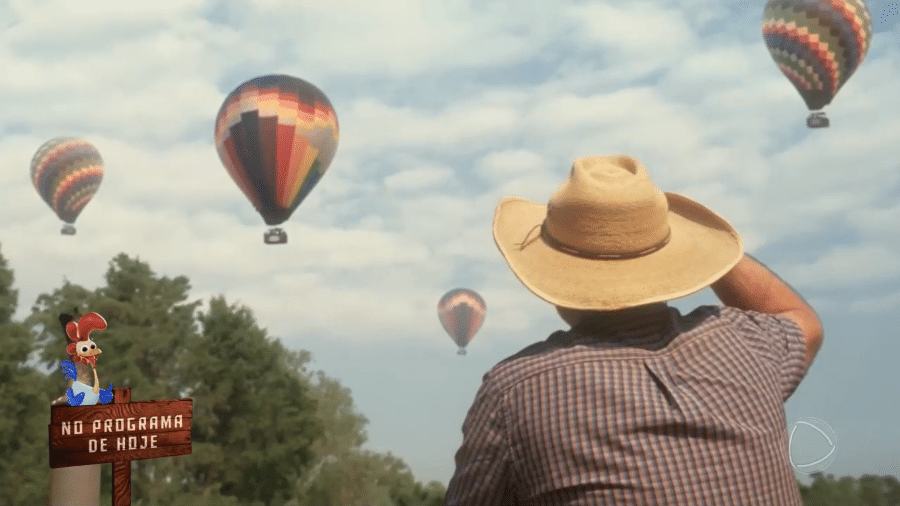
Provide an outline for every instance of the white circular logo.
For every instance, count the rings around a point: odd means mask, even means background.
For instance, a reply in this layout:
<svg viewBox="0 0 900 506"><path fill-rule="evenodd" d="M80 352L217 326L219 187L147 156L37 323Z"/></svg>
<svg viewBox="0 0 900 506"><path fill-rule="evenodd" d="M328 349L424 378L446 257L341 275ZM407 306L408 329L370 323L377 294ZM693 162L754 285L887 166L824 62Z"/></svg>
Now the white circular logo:
<svg viewBox="0 0 900 506"><path fill-rule="evenodd" d="M811 474L822 471L833 462L836 448L836 435L830 426L825 422L819 419L811 417L805 417L794 422L788 429L788 456L793 469L804 474Z"/></svg>

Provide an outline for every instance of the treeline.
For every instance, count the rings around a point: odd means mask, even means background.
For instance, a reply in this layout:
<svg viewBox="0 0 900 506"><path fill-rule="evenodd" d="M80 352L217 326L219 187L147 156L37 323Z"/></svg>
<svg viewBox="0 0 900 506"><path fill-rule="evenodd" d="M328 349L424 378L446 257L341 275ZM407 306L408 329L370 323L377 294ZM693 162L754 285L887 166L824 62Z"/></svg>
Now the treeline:
<svg viewBox="0 0 900 506"><path fill-rule="evenodd" d="M131 387L132 401L193 398L192 455L132 462L132 505L137 506L302 506L306 505L441 506L446 488L437 481L424 484L416 480L407 465L397 456L364 450L366 418L355 410L350 391L324 373L308 369L309 352L288 350L259 326L251 310L228 302L224 296L213 297L204 313L199 300L189 300L189 278L157 276L148 264L121 254L110 261L103 286L92 291L65 281L61 287L40 295L25 322L12 321L19 301L13 271L0 253L0 451L0 504L14 506L49 504L48 427L50 402L64 393L67 383L59 368L67 343L57 318L60 313L96 311L107 319L110 327L95 336L103 352L96 364L101 386ZM111 504L111 465L103 465L102 505Z"/></svg>
<svg viewBox="0 0 900 506"><path fill-rule="evenodd" d="M800 485L804 506L900 506L900 482L895 476L882 476L864 475L857 479L850 477L837 478L829 474L817 473L812 476L813 480L810 485Z"/></svg>

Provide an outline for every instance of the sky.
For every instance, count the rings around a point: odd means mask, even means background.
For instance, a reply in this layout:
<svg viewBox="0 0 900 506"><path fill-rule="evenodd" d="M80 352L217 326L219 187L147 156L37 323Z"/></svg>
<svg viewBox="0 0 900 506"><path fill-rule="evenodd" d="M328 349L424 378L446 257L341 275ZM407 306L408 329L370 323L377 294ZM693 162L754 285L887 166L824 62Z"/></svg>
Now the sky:
<svg viewBox="0 0 900 506"><path fill-rule="evenodd" d="M789 425L811 417L826 422L836 437L829 474L900 474L896 360L900 343L900 2L870 1L875 32L866 61L828 108L830 129L807 129L807 108L768 54L759 31L763 2L682 1L396 0L365 2L282 0L158 0L138 3L101 0L8 0L0 3L0 249L15 271L22 319L38 296L70 281L92 289L102 285L109 262L120 251L149 263L158 275L190 277L194 300L221 294L252 309L260 324L291 348L312 351L313 365L350 388L358 410L369 419L367 448L391 452L407 461L418 480L450 481L462 423L485 373L498 361L564 327L553 309L519 284L494 246L490 227L496 203L507 195L545 203L580 156L628 154L638 158L659 188L694 198L729 220L743 237L745 248L794 286L821 313L826 341L808 376L785 406ZM223 168L213 143L213 122L225 95L247 79L266 74L290 74L322 88L336 109L341 129L337 156L318 185L283 227L289 237L288 245L264 245L265 224ZM77 220L75 236L60 235L61 224L28 179L31 156L44 141L63 134L86 139L98 148L107 168L101 188ZM464 357L437 322L436 303L444 292L457 287L475 288L485 299L489 314ZM717 300L706 290L671 304L685 312Z"/></svg>

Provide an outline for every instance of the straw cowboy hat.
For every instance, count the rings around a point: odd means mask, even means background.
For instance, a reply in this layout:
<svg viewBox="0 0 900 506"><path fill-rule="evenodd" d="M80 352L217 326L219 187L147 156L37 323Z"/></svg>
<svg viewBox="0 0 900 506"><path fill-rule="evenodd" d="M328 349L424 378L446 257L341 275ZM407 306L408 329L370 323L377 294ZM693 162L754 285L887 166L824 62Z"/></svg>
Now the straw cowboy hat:
<svg viewBox="0 0 900 506"><path fill-rule="evenodd" d="M634 158L624 155L585 157L575 161L568 179L544 205L513 197L503 198L495 211L492 234L503 256L518 279L538 297L557 306L588 310L616 310L679 298L703 289L727 273L743 256L742 239L728 222L707 208L681 195L661 192L650 180L643 166Z"/></svg>

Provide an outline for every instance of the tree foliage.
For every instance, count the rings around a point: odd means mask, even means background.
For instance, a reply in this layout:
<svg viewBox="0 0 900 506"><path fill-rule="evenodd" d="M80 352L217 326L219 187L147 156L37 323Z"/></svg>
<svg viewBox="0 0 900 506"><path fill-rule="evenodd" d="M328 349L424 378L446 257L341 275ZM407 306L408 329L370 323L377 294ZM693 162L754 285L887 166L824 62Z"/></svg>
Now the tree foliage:
<svg viewBox="0 0 900 506"><path fill-rule="evenodd" d="M223 296L211 299L209 311L199 316L203 330L199 338L188 347L180 365L180 382L195 401L195 429L191 436L198 451L190 482L195 491L207 491L213 488L246 501L260 501L268 505L282 505L292 498L294 485L313 459L312 445L322 434L321 422L315 418L316 401L311 397L303 366L308 358L304 355L287 350L277 341L268 338L264 330L259 329L249 309L228 305Z"/></svg>
<svg viewBox="0 0 900 506"><path fill-rule="evenodd" d="M858 479L847 477L836 478L829 474L817 473L813 475L813 482L809 485L800 485L804 506L900 506L900 482L895 476L884 476L864 475Z"/></svg>
<svg viewBox="0 0 900 506"><path fill-rule="evenodd" d="M12 271L0 255L0 336L4 351L0 356L0 382L6 395L0 397L0 455L0 496L14 505L48 504L47 428L50 401L64 393L67 385L59 366L68 343L57 319L60 313L96 311L106 318L109 328L91 335L103 352L96 363L101 386L130 387L133 400L193 398L192 455L132 462L132 503L136 506L287 506L352 504L426 506L443 504L444 487L438 481L423 485L415 480L404 461L392 455L364 450L366 418L355 410L350 391L321 371L308 371L309 352L289 350L258 325L250 309L230 303L222 296L210 298L207 311L201 310L202 301L190 300L190 282L186 276L158 276L147 263L120 253L110 261L104 285L92 291L64 280L60 287L39 296L23 323L11 322L18 303ZM103 465L103 502L111 503L111 465ZM27 363L33 354L50 370L49 375Z"/></svg>
<svg viewBox="0 0 900 506"><path fill-rule="evenodd" d="M8 266L5 258L0 253L0 359L0 452L0 498L13 504L47 504L49 500L49 464L46 451L50 396L48 392L46 377L28 362L34 350L33 339L26 326L12 321L18 302L18 292L14 287L14 273Z"/></svg>

